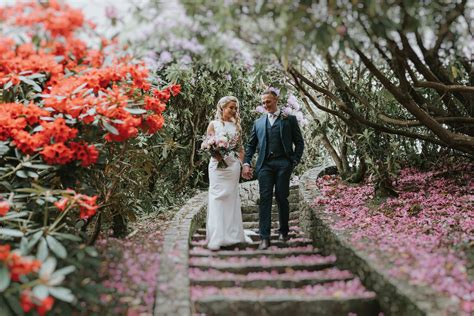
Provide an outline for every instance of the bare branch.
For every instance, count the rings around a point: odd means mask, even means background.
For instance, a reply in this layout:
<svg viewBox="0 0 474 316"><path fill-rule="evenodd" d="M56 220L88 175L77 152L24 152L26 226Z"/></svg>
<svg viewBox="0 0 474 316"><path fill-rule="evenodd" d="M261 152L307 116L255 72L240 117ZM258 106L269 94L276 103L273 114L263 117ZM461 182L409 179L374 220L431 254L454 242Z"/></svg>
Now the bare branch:
<svg viewBox="0 0 474 316"><path fill-rule="evenodd" d="M441 83L429 81L419 82L421 81L419 81L414 84L417 87L433 88L439 91L446 92L457 92L474 93L474 87L469 86L457 85L446 85Z"/></svg>
<svg viewBox="0 0 474 316"><path fill-rule="evenodd" d="M444 40L449 33L449 29L452 23L459 17L463 15L465 8L465 7L467 0L464 0L459 3L451 10L449 12L444 23L439 26L438 30L438 34L436 42L434 46L431 50L432 55L433 54L437 54Z"/></svg>
<svg viewBox="0 0 474 316"><path fill-rule="evenodd" d="M384 122L387 123L395 125L408 127L423 126L423 125L420 121L416 120L409 120L397 118L393 118L382 113L378 113L377 117ZM459 123L474 124L474 118L460 117L435 117L432 119L434 119L440 123L445 123L452 122Z"/></svg>

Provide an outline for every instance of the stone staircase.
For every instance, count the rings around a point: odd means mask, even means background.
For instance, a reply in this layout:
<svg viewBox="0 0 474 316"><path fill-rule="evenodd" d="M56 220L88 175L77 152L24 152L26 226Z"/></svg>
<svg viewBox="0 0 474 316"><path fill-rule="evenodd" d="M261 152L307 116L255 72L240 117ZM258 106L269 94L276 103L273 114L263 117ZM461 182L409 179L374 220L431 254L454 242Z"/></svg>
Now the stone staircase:
<svg viewBox="0 0 474 316"><path fill-rule="evenodd" d="M205 228L199 228L193 236L190 246L189 257L189 276L191 284L191 297L194 315L253 315L257 316L274 315L329 315L333 316L344 315L377 315L380 311L375 294L364 288L359 279L348 271L338 269L335 265L337 259L334 255L324 256L312 245L312 241L306 238L298 225L298 193L295 187L290 190L290 239L285 243L278 241L278 216L276 204L272 208L272 224L271 247L267 250L256 250L259 243L258 235L252 236L253 242L249 244L241 244L217 251L211 251L205 248ZM242 207L244 228L258 233L258 205L254 203Z"/></svg>

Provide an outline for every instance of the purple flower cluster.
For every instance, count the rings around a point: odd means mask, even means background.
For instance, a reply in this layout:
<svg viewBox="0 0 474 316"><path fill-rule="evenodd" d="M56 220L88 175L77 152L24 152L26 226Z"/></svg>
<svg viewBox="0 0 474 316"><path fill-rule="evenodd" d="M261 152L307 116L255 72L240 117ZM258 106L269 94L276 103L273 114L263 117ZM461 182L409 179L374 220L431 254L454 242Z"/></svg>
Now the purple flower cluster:
<svg viewBox="0 0 474 316"><path fill-rule="evenodd" d="M298 122L299 122L300 126L304 126L308 124L308 120L304 115L302 111L302 108L296 97L292 94L289 94L286 105L281 108L281 113L285 116L292 115L296 117ZM255 111L259 113L266 113L266 111L262 105L260 105L256 107ZM273 89L278 96L280 92L278 89L272 87L268 89Z"/></svg>

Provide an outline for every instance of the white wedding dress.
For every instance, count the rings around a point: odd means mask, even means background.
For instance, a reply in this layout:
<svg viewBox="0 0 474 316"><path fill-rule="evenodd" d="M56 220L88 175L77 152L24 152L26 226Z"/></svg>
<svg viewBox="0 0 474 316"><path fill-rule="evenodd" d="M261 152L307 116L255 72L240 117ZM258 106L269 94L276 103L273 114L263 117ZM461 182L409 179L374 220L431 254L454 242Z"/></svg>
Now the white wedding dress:
<svg viewBox="0 0 474 316"><path fill-rule="evenodd" d="M215 158L211 158L208 168L209 172L209 185L208 204L206 224L206 231L207 247L214 250L218 249L222 246L227 246L239 243L247 242L251 242L251 240L244 231L242 222L241 203L239 192L239 181L241 170L239 159L236 156L230 155L225 158L227 168L217 168L218 162ZM217 136L225 134L235 135L237 131L236 125L232 122L228 122L216 120L212 122L215 134Z"/></svg>

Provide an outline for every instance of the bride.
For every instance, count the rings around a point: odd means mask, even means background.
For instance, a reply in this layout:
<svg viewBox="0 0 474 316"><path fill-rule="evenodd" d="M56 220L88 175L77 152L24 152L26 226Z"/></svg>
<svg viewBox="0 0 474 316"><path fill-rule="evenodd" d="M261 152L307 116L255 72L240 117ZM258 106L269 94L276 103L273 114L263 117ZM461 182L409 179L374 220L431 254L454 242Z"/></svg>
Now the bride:
<svg viewBox="0 0 474 316"><path fill-rule="evenodd" d="M206 236L208 249L217 250L222 246L227 246L248 241L251 241L245 235L243 228L241 210L241 204L239 192L239 180L244 152L242 144L239 108L239 103L237 98L233 96L227 96L220 99L217 105L215 120L211 121L206 132L208 136L218 136L226 134L233 136L238 135L238 154L221 157L219 154L211 158L208 168L209 172L209 187L208 206L206 224ZM217 168L218 164L222 159L228 166L224 168Z"/></svg>

